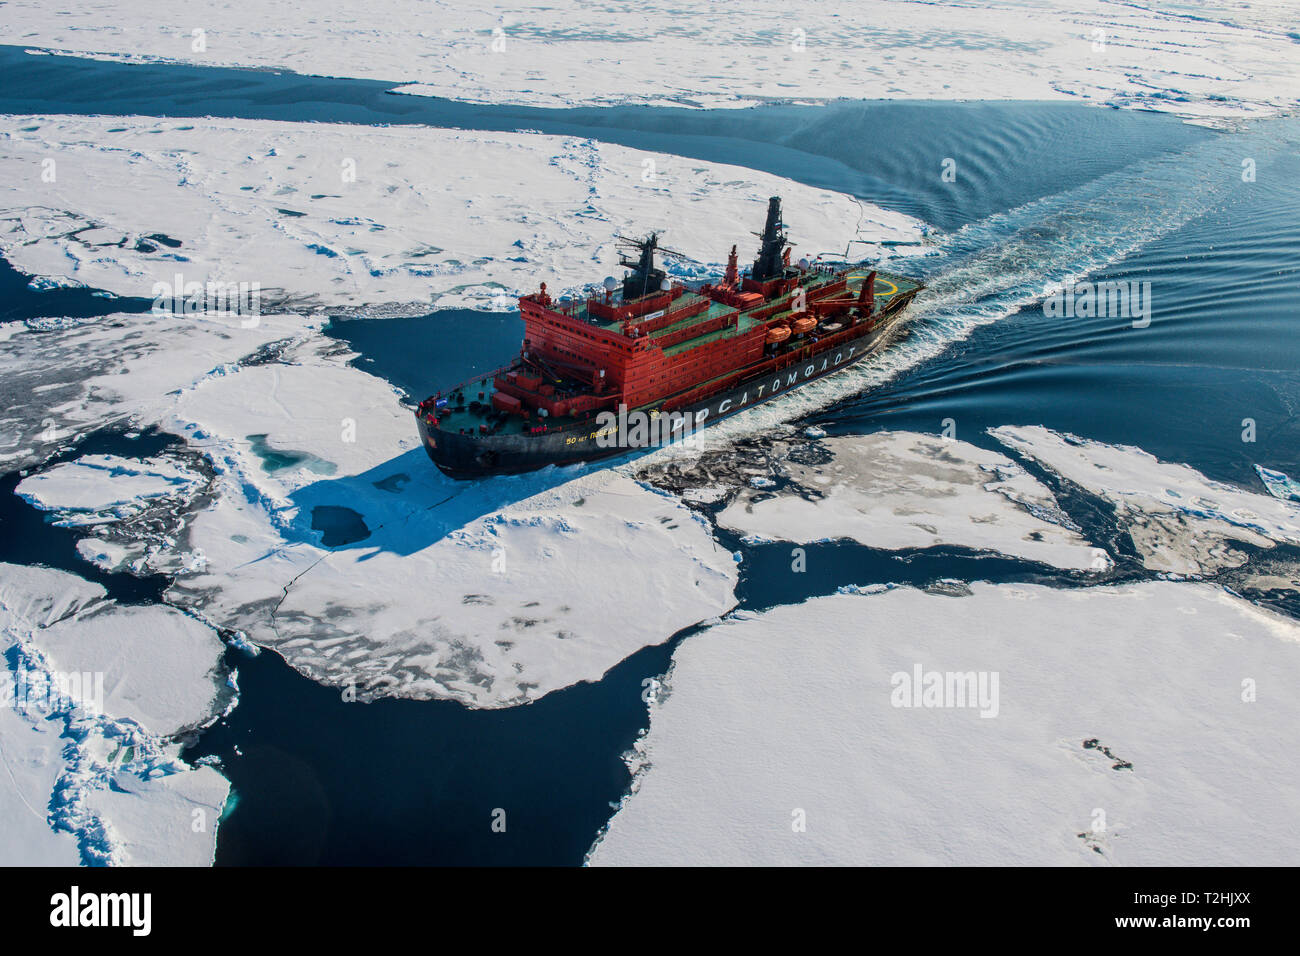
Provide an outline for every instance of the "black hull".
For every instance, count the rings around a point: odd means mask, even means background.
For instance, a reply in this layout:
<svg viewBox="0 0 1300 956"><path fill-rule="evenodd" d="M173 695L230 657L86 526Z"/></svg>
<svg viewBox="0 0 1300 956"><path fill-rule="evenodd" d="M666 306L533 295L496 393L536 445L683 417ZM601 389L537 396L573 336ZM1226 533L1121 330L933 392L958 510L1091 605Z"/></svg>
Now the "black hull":
<svg viewBox="0 0 1300 956"><path fill-rule="evenodd" d="M448 476L459 479L526 472L544 467L597 460L638 451L638 446L602 445L598 439L595 419L579 427L534 434L486 435L465 435L431 428L417 412L416 418L423 446L433 462ZM896 323L891 320L854 339L832 345L778 371L756 375L734 387L677 411L693 416L699 429L852 365L873 352L893 333Z"/></svg>

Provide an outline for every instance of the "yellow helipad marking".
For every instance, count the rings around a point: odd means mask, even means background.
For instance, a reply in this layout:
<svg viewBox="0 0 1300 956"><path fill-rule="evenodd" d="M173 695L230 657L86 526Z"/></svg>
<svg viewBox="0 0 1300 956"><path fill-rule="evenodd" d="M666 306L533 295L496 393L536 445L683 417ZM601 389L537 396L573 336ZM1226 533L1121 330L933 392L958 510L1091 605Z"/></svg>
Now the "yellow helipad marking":
<svg viewBox="0 0 1300 956"><path fill-rule="evenodd" d="M876 280L876 287L873 291L873 294L882 294L888 296L892 296L898 292L898 287L892 281L877 276ZM866 272L861 274L852 274L847 278L852 279L865 279L867 276ZM882 283L889 286L889 291L884 293L879 293L879 285Z"/></svg>

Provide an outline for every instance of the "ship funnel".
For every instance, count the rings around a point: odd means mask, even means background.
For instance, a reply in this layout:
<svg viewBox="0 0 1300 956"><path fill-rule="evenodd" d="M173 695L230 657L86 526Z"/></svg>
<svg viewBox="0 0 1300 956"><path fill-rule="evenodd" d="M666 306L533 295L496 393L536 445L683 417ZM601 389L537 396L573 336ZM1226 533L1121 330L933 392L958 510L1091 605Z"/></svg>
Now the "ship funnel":
<svg viewBox="0 0 1300 956"><path fill-rule="evenodd" d="M761 244L757 258L754 262L750 275L755 281L764 282L783 275L783 254L787 244L781 212L781 199L777 195L769 198L769 205L764 229L760 236Z"/></svg>

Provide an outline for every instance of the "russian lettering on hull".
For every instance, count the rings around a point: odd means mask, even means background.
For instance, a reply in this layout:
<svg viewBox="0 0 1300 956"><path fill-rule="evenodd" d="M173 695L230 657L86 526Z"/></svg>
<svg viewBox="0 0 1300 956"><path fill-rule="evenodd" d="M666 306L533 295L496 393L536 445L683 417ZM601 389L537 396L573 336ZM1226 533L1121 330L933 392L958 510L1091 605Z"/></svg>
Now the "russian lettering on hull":
<svg viewBox="0 0 1300 956"><path fill-rule="evenodd" d="M662 409L630 409L622 405L617 412L605 411L594 420L595 427L577 434L559 431L537 435L469 436L438 432L417 415L425 449L432 461L445 473L456 478L470 478L532 470L552 464L560 465L606 458L617 454L690 440L700 428L860 360L878 343L885 329L879 327L863 338L812 357L810 363L783 370L773 378L743 382L730 392L714 396L683 410L663 413Z"/></svg>

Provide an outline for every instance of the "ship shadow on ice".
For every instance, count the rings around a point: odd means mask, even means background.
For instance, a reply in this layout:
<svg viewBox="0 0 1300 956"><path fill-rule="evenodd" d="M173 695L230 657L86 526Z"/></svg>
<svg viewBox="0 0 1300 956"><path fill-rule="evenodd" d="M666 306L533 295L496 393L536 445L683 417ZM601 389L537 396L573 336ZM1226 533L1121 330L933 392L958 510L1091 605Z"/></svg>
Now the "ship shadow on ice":
<svg viewBox="0 0 1300 956"><path fill-rule="evenodd" d="M385 551L406 557L423 550L477 520L580 477L636 458L646 452L640 451L595 462L560 467L550 466L527 474L498 476L469 480L456 480L443 475L430 461L422 447L414 447L358 475L322 478L289 494L294 517L279 530L286 542L312 545L332 551L356 550L372 552L357 559L363 561Z"/></svg>

